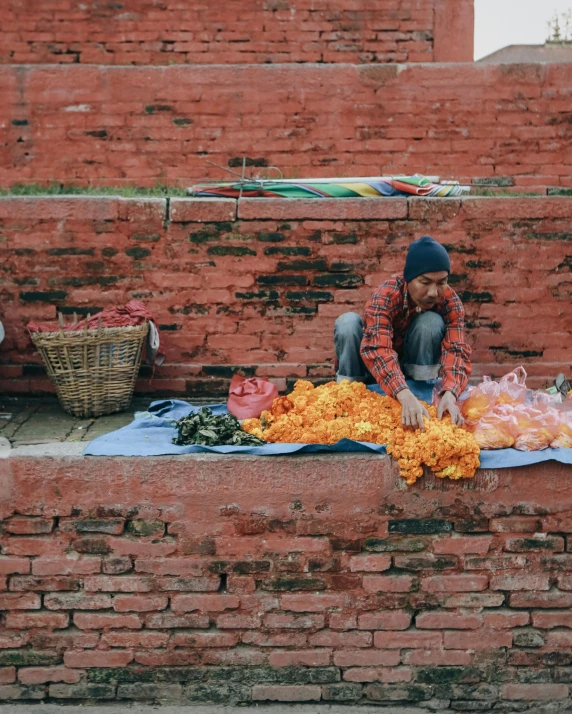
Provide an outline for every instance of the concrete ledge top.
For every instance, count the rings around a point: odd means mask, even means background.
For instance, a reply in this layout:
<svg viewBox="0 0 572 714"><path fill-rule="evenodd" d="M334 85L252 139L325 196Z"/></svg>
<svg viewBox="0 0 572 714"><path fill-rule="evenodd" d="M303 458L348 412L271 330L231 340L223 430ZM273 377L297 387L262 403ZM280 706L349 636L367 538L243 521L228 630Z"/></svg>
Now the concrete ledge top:
<svg viewBox="0 0 572 714"><path fill-rule="evenodd" d="M153 456L83 456L83 452L89 442L51 442L51 443L19 445L4 451L0 451L0 458L19 459L17 458L54 459L74 460L83 459L93 461L111 459L132 460L136 461L154 459L183 461L187 460L200 461L226 461L234 459L258 461L266 457L252 454L229 454L207 453L170 454ZM340 452L335 454L336 461L359 458L378 459L390 459L388 455L372 453L358 452L346 453ZM271 459L284 458L310 458L314 460L332 460L332 454L317 453L315 454L296 454L272 455ZM0 440L0 450L3 444Z"/></svg>

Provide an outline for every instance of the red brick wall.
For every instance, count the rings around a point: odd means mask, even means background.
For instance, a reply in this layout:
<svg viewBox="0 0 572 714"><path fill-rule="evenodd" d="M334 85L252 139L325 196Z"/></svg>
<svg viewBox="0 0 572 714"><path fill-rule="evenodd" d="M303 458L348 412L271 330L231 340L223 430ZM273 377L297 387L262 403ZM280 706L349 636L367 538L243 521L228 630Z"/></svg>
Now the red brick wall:
<svg viewBox="0 0 572 714"><path fill-rule="evenodd" d="M156 315L168 361L157 370L152 384L142 379L138 389L186 394L226 392L232 371L271 376L285 390L287 379L332 377L334 318L349 310L360 312L375 286L402 268L408 242L429 232L450 248L453 268L452 283L465 303L476 378L488 373L498 376L519 364L525 364L533 385L542 385L570 367L571 299L570 228L572 201L566 198L360 199L331 201L252 199L237 203L231 200L170 199L168 212L164 199L138 200L76 197L60 198L0 198L0 317L7 327L7 337L0 349L0 392L48 390L48 386L24 327L30 319L54 319L57 310L89 312L134 298L142 299Z"/></svg>
<svg viewBox="0 0 572 714"><path fill-rule="evenodd" d="M172 0L125 0L119 3L87 1L80 4L71 0L4 0L0 13L0 63L16 64L74 63L120 65L221 64L324 62L370 63L443 61L439 44L450 47L448 61L472 61L473 23L473 0L327 0L230 0L224 4L207 1L179 2Z"/></svg>
<svg viewBox="0 0 572 714"><path fill-rule="evenodd" d="M569 699L572 674L572 501L569 487L570 466L551 464L478 473L473 483L423 481L406 490L387 458L352 455L285 458L202 456L197 459L40 459L17 457L4 461L3 518L0 607L4 612L0 656L0 699L40 700L101 699L190 702L308 701L378 703L421 703L458 710L479 702L489 709L498 701L539 712L540 702Z"/></svg>
<svg viewBox="0 0 572 714"><path fill-rule="evenodd" d="M295 66L112 68L89 66L0 68L0 119L7 128L0 183L55 181L94 183L148 183L178 181L183 185L206 176L225 178L225 173L205 163L207 159L223 165L242 165L243 155L256 165L278 165L287 176L336 176L420 173L462 178L485 177L520 186L572 186L572 157L569 138L571 116L569 65L438 65L392 66Z"/></svg>

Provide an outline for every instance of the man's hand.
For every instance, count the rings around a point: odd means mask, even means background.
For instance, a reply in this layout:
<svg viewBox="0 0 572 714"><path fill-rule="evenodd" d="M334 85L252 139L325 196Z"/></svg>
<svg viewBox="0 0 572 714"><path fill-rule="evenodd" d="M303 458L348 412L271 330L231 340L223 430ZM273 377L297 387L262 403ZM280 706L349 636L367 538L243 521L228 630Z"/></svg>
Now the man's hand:
<svg viewBox="0 0 572 714"><path fill-rule="evenodd" d="M408 388L397 393L397 399L400 403L402 407L402 425L409 426L423 430L425 429L423 419L423 417L430 418L428 411L413 394Z"/></svg>
<svg viewBox="0 0 572 714"><path fill-rule="evenodd" d="M443 393L438 406L438 417L440 420L447 411L450 414L452 423L460 427L464 422L461 412L456 403L456 399L452 392L447 391Z"/></svg>

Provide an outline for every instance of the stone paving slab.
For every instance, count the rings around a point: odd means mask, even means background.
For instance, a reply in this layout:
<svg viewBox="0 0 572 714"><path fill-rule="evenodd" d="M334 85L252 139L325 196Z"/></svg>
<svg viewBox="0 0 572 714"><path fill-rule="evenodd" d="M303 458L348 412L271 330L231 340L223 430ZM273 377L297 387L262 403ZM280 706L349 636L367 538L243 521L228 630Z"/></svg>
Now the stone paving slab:
<svg viewBox="0 0 572 714"><path fill-rule="evenodd" d="M156 397L150 398L135 397L129 409L123 412L89 419L75 417L65 412L61 407L56 397L0 397L0 437L8 440L13 448L35 445L46 445L70 442L80 442L84 445L88 442L102 435L118 429L131 422L136 411L145 411ZM195 399L188 401L196 405L214 403L223 399L215 397L210 399Z"/></svg>
<svg viewBox="0 0 572 714"><path fill-rule="evenodd" d="M254 711L260 714L359 714L408 714L427 714L431 711L446 711L442 709L433 709L413 707L388 706L378 707L371 706L333 705L317 703L309 705L291 704L258 704L254 703L246 707L242 706L199 705L189 704L181 706L161 705L145 705L134 702L126 702L125 704L109 703L90 704L85 706L50 704L35 703L31 706L24 704L0 704L0 714L167 714L242 714L246 711Z"/></svg>

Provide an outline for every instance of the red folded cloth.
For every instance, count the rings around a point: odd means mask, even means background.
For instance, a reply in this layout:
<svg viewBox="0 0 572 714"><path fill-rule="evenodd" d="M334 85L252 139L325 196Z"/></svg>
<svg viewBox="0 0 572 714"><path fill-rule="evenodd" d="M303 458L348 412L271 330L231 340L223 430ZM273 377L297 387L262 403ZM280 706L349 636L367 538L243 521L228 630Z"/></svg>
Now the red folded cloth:
<svg viewBox="0 0 572 714"><path fill-rule="evenodd" d="M126 304L102 311L76 323L68 323L63 325L61 329L64 331L76 331L85 329L87 324L87 329L97 329L98 325L101 320L101 327L123 327L140 325L147 321L154 321L153 315L142 302L136 300L132 300ZM40 323L32 321L28 325L29 332L56 332L60 330L59 325L52 323Z"/></svg>
<svg viewBox="0 0 572 714"><path fill-rule="evenodd" d="M274 399L278 397L278 392L277 387L266 378L245 378L239 375L234 375L231 381L227 406L229 412L239 419L256 418L260 417L263 410L270 410Z"/></svg>

